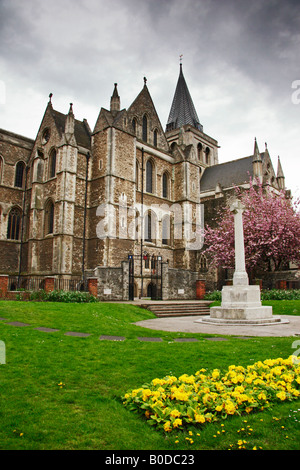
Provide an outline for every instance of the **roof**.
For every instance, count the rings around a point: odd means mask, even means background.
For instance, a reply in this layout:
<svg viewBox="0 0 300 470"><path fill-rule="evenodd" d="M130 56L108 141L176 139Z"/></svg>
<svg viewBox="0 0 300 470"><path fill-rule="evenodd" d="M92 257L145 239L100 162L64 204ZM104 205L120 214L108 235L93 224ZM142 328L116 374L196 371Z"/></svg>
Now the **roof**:
<svg viewBox="0 0 300 470"><path fill-rule="evenodd" d="M190 94L183 74L182 68L182 64L180 64L180 72L171 108L169 116L167 123L166 131L179 128L187 124L189 124L193 126L203 132L203 126L201 125L196 111Z"/></svg>
<svg viewBox="0 0 300 470"><path fill-rule="evenodd" d="M243 158L216 165L206 168L200 182L200 192L203 192L215 189L217 184L220 184L222 188L228 188L234 185L239 185L249 181L249 180L253 175L253 156L249 156ZM265 153L261 153L260 155L263 160L264 154Z"/></svg>
<svg viewBox="0 0 300 470"><path fill-rule="evenodd" d="M87 124L86 125L84 121L80 121L75 119L74 133L77 144L85 148L91 148L91 139ZM55 110L52 110L53 115L55 122L60 134L63 134L65 130L65 126L67 115L66 115Z"/></svg>

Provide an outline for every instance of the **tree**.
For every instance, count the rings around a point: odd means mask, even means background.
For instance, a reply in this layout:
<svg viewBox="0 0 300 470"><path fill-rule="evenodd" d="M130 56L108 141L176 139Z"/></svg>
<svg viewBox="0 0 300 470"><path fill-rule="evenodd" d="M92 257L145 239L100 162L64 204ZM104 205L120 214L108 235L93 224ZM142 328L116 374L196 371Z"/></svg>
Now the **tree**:
<svg viewBox="0 0 300 470"><path fill-rule="evenodd" d="M287 199L284 191L274 193L270 188L265 189L258 181L255 185L250 181L250 190L245 190L235 187L236 195L246 207L243 216L246 267L249 272L253 272L254 268L266 269L270 271L283 269L290 261L300 266L300 215L298 211L299 201L293 203L291 199ZM234 218L228 205L219 210L214 220L215 226L205 226L205 245L204 254L209 256L213 266L217 266L225 268L234 268Z"/></svg>

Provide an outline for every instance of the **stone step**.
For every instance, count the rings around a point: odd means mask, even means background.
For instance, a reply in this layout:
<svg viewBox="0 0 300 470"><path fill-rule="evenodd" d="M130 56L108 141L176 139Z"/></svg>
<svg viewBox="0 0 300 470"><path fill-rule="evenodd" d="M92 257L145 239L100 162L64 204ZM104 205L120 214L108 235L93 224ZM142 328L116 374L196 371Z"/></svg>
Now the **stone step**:
<svg viewBox="0 0 300 470"><path fill-rule="evenodd" d="M154 313L157 317L180 316L190 316L209 315L209 306L212 302L190 303L175 303L169 302L171 303L157 304L148 304L146 308Z"/></svg>

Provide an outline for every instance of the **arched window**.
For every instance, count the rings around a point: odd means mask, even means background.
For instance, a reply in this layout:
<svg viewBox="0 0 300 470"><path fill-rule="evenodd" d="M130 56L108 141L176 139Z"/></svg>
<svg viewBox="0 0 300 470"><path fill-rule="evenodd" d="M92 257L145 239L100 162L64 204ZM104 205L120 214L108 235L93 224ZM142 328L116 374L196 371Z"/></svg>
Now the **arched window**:
<svg viewBox="0 0 300 470"><path fill-rule="evenodd" d="M170 236L170 219L169 215L167 215L163 217L162 222L162 244L167 245L169 244Z"/></svg>
<svg viewBox="0 0 300 470"><path fill-rule="evenodd" d="M133 118L132 123L133 132L136 133L136 120L137 119Z"/></svg>
<svg viewBox="0 0 300 470"><path fill-rule="evenodd" d="M201 161L202 161L203 155L203 148L201 143L198 143L197 148L197 152L198 160Z"/></svg>
<svg viewBox="0 0 300 470"><path fill-rule="evenodd" d="M18 162L16 166L15 175L15 187L21 188L23 187L24 173L25 166L24 162Z"/></svg>
<svg viewBox="0 0 300 470"><path fill-rule="evenodd" d="M136 163L136 176L135 174L136 178L136 190L140 189L139 188L139 164L137 160Z"/></svg>
<svg viewBox="0 0 300 470"><path fill-rule="evenodd" d="M7 235L7 239L14 240L20 240L21 230L21 218L22 216L20 208L15 207L13 208L12 208L9 214L8 220Z"/></svg>
<svg viewBox="0 0 300 470"><path fill-rule="evenodd" d="M151 269L155 269L155 263L156 265L155 261L155 258L154 253L151 258Z"/></svg>
<svg viewBox="0 0 300 470"><path fill-rule="evenodd" d="M151 193L153 192L153 165L151 161L152 160L148 160L146 166L146 192Z"/></svg>
<svg viewBox="0 0 300 470"><path fill-rule="evenodd" d="M53 234L54 228L54 204L52 200L50 200L46 203L45 208L45 216L44 225L45 231L44 229L45 235L52 234Z"/></svg>
<svg viewBox="0 0 300 470"><path fill-rule="evenodd" d="M156 148L157 146L157 142L158 132L155 128L153 136L153 144Z"/></svg>
<svg viewBox="0 0 300 470"><path fill-rule="evenodd" d="M166 198L170 195L167 193L169 193L168 189L169 183L169 179L168 174L166 171L163 175L162 182L162 195L165 199Z"/></svg>
<svg viewBox="0 0 300 470"><path fill-rule="evenodd" d="M147 142L147 137L148 131L147 127L148 129L147 116L145 115L143 116L142 131L142 137L143 141Z"/></svg>
<svg viewBox="0 0 300 470"><path fill-rule="evenodd" d="M152 219L151 212L150 212L146 215L145 220L145 240L151 242L152 240Z"/></svg>
<svg viewBox="0 0 300 470"><path fill-rule="evenodd" d="M199 263L199 268L200 272L207 272L208 270L208 261L205 255L201 253Z"/></svg>
<svg viewBox="0 0 300 470"><path fill-rule="evenodd" d="M206 146L205 153L205 163L209 165L210 155L209 157L210 153L210 149L207 147Z"/></svg>
<svg viewBox="0 0 300 470"><path fill-rule="evenodd" d="M56 151L57 150L53 149L50 154L49 159L49 178L51 178L55 177L56 173Z"/></svg>

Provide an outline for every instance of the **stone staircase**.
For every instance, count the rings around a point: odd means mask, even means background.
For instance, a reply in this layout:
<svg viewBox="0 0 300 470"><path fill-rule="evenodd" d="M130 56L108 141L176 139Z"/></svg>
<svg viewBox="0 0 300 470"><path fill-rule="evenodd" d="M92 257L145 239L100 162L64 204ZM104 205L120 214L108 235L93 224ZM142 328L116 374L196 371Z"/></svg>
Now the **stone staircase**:
<svg viewBox="0 0 300 470"><path fill-rule="evenodd" d="M212 302L210 301L181 302L171 301L170 302L158 303L160 302L144 305L140 305L144 308L146 308L154 313L158 317L168 317L189 316L210 315L209 307Z"/></svg>

